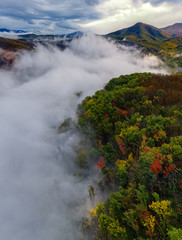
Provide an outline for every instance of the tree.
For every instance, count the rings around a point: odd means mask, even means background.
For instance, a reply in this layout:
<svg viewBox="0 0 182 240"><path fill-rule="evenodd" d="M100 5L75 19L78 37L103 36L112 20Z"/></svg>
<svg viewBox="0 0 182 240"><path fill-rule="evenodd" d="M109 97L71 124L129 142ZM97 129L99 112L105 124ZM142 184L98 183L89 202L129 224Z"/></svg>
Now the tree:
<svg viewBox="0 0 182 240"><path fill-rule="evenodd" d="M168 230L168 235L170 240L181 240L182 238L182 229L180 228L178 229L174 227L172 227L172 228Z"/></svg>
<svg viewBox="0 0 182 240"><path fill-rule="evenodd" d="M127 239L126 230L125 228L121 227L117 219L116 221L114 218L102 213L101 214L99 218L99 227L102 233L104 233L105 237L107 237L108 240L123 240Z"/></svg>

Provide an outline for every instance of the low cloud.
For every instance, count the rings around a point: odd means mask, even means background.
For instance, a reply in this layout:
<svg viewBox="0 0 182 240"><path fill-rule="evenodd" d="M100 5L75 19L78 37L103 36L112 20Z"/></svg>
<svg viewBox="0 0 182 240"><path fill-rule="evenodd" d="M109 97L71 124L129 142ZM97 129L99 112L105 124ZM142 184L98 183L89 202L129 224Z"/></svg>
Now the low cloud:
<svg viewBox="0 0 182 240"><path fill-rule="evenodd" d="M103 87L108 80L119 75L145 71L164 72L166 70L156 70L157 65L161 62L154 56L140 58L139 52L125 48L121 49L101 38L92 36L88 36L72 41L66 50L62 51L54 47L46 48L38 45L36 52L24 52L11 71L0 70L0 151L1 158L0 165L0 231L2 240L70 240L81 239L76 235L79 231L79 222L82 216L87 215L88 189L93 179L94 175L82 180L74 176L76 155L74 148L79 142L79 134L75 132L57 133L58 127L66 118L76 119L77 104L81 102L84 97ZM82 98L78 98L75 93L81 91L83 92Z"/></svg>
<svg viewBox="0 0 182 240"><path fill-rule="evenodd" d="M25 34L25 33L16 33L12 31L8 32L0 32L0 37L14 39L18 39L22 37L20 36ZM33 34L33 32L26 32L27 35L28 34Z"/></svg>

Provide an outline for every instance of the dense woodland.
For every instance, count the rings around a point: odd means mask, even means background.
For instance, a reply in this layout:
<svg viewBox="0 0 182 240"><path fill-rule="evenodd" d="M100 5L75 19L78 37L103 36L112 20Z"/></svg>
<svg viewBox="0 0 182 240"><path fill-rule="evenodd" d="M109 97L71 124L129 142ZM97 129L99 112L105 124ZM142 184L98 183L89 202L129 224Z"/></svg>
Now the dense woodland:
<svg viewBox="0 0 182 240"><path fill-rule="evenodd" d="M164 239L177 240L182 239L182 121L182 75L159 75L148 73L137 73L135 74L127 75L112 79L103 89L98 91L91 97L86 97L78 109L79 119L78 123L86 142L90 141L94 145L83 144L83 148L78 154L78 163L81 168L86 169L94 165L98 170L103 172L103 178L97 184L101 195L106 191L110 192L107 199L104 202L98 203L96 207L90 210L90 217L83 224L83 230L87 236L92 236L91 239L110 240L139 239ZM91 200L94 201L94 186L90 186L89 193Z"/></svg>

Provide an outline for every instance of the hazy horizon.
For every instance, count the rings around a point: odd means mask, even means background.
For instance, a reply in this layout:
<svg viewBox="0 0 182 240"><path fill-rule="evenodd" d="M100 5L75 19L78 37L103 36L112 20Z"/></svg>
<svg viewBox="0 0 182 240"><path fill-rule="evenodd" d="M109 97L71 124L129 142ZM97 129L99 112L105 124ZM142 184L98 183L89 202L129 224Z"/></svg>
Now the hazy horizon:
<svg viewBox="0 0 182 240"><path fill-rule="evenodd" d="M61 35L65 35L78 32L83 32L83 33L87 34L91 34L91 32L87 30L84 30L84 29L81 31L79 29L75 29L75 30L68 33L59 33L59 34L55 32L54 34L54 32L50 33L44 33L42 34L41 32L37 32L37 31L32 29L31 31L27 31L24 29L13 29L3 28L4 27L0 28L0 29L4 29L9 30L11 31L9 32L4 31L0 32L0 34L2 37L9 37L7 36L11 37L14 34L16 34L20 36L22 35L29 34L38 34L36 35L40 34L45 35L49 34L61 36ZM155 25L149 24L145 22L141 22L139 21L135 23L126 27L125 28L129 28L129 27L133 26L138 23L141 23L153 26L159 28L159 29L162 28L174 25L179 23L180 22L175 22L171 24L163 26L164 27L158 27ZM102 34L97 33L97 35L103 35L107 34L112 32L109 32L108 33ZM21 33L16 33L13 31L23 31L22 33L20 32ZM124 28L119 28L121 29L117 29L114 31L120 30ZM113 30L112 33L113 32L114 32ZM3 35L4 33L4 36Z"/></svg>

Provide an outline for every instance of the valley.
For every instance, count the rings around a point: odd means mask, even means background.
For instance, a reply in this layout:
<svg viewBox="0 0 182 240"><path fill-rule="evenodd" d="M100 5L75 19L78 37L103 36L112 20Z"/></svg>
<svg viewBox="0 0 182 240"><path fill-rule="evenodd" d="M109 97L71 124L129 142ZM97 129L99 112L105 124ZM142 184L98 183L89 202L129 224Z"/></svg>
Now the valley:
<svg viewBox="0 0 182 240"><path fill-rule="evenodd" d="M182 210L182 125L182 46L181 23L161 29L140 22L130 27L104 35L85 34L81 32L59 35L50 34L40 35L19 30L0 29L7 37L0 37L0 143L1 165L0 171L1 181L0 187L2 194L0 208L1 215L0 222L2 237L6 240L33 240L148 240L181 240Z"/></svg>

